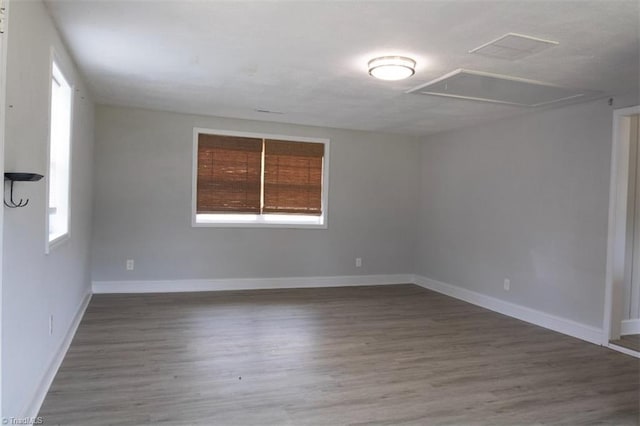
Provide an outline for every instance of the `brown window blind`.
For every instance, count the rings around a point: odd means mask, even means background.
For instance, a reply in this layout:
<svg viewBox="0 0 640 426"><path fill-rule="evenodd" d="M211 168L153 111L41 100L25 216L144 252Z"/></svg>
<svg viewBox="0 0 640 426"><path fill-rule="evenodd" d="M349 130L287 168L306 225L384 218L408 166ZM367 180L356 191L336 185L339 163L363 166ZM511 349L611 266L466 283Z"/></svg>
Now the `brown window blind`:
<svg viewBox="0 0 640 426"><path fill-rule="evenodd" d="M262 139L242 137L203 134L199 134L198 141L197 203L197 213L260 213L261 201L261 179Z"/></svg>
<svg viewBox="0 0 640 426"><path fill-rule="evenodd" d="M269 140L265 140L264 183L264 200L263 213L290 213L306 215L322 215L322 180L324 149L324 143L315 143Z"/></svg>

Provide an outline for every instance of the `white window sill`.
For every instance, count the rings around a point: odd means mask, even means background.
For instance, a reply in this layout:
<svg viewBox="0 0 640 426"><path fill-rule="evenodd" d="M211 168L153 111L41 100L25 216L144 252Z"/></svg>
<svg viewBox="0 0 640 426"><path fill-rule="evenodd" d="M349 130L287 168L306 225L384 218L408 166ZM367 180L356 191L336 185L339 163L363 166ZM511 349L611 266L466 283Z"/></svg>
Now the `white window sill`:
<svg viewBox="0 0 640 426"><path fill-rule="evenodd" d="M57 235L53 234L49 236L49 240L46 245L46 248L45 253L48 254L52 251L51 250L61 245L68 240L69 240L69 234L67 231L66 233Z"/></svg>
<svg viewBox="0 0 640 426"><path fill-rule="evenodd" d="M192 227L216 227L239 228L285 228L308 229L327 229L325 218L321 216L289 215L268 214L262 215L232 214L198 214L193 218Z"/></svg>

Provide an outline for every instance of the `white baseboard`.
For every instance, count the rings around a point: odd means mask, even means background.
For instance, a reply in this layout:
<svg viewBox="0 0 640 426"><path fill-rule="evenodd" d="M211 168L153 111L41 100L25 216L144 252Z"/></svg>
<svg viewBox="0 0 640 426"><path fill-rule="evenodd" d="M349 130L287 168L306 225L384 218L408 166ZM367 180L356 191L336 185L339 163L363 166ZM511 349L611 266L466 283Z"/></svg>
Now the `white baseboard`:
<svg viewBox="0 0 640 426"><path fill-rule="evenodd" d="M530 323L600 345L603 338L603 331L597 328L489 296L422 276L409 274L397 274L393 275L369 275L347 276L265 278L172 280L144 281L93 281L92 288L94 294L131 293L157 293L269 289L325 287L402 284L413 283L423 287Z"/></svg>
<svg viewBox="0 0 640 426"><path fill-rule="evenodd" d="M611 343L608 343L606 346L611 349L634 357L640 359L640 352L635 351L631 349Z"/></svg>
<svg viewBox="0 0 640 426"><path fill-rule="evenodd" d="M413 283L413 274L396 274L392 275L368 275L346 276L302 277L271 278L213 279L171 280L145 281L93 281L92 286L93 294L128 293L151 293L186 292L237 290L273 289L290 288L330 287L362 286L369 285L407 284Z"/></svg>
<svg viewBox="0 0 640 426"><path fill-rule="evenodd" d="M25 410L23 412L22 418L35 418L38 414L48 391L53 381L58 370L62 363L91 299L92 294L89 291L82 300L58 349L51 360L47 369Z"/></svg>
<svg viewBox="0 0 640 426"><path fill-rule="evenodd" d="M623 320L621 324L621 335L638 334L640 334L640 319L631 319L629 320Z"/></svg>
<svg viewBox="0 0 640 426"><path fill-rule="evenodd" d="M599 345L602 345L603 331L604 330L567 319L499 299L453 285L441 282L422 276L416 275L414 283L420 286L464 301L505 315L580 339Z"/></svg>

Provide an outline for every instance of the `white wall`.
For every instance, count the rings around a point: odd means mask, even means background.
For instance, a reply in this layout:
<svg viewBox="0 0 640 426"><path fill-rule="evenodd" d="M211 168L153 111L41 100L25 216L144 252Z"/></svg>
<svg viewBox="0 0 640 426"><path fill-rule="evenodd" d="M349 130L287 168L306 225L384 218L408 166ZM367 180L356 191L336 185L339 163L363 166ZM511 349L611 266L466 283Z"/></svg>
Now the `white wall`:
<svg viewBox="0 0 640 426"><path fill-rule="evenodd" d="M0 34L0 174L4 175L4 148L5 140L6 92L6 74L7 68L6 64L7 56L7 41L8 21L7 21L9 5L8 1L3 1L4 10L2 19L4 28L3 34ZM3 248L1 237L0 239L0 418L2 414L2 389L1 382L2 373L1 369L2 359L1 318L2 314L2 261L1 263ZM4 221L4 209L0 207L0 229L2 229Z"/></svg>
<svg viewBox="0 0 640 426"><path fill-rule="evenodd" d="M546 110L429 137L420 144L411 138L360 132L198 116L116 107L98 106L96 129L96 204L92 268L94 281L126 281L415 273L597 328L602 326L612 120L612 108L606 99ZM301 230L190 228L191 168L191 135L193 126L328 138L332 139L329 230ZM136 270L125 272L125 259L136 259ZM353 267L356 256L365 258L362 270ZM511 291L503 291L504 278L511 279ZM420 181L419 196L415 196L417 175ZM622 102L636 102L631 96Z"/></svg>
<svg viewBox="0 0 640 426"><path fill-rule="evenodd" d="M413 138L361 132L179 114L135 109L99 106L96 117L95 222L93 238L92 267L94 281L211 279L220 278L254 278L412 273L414 259L419 157L419 141ZM251 229L191 228L192 127L234 130L331 139L328 229ZM135 259L135 271L125 271L125 259ZM355 257L363 257L363 268L355 268Z"/></svg>
<svg viewBox="0 0 640 426"><path fill-rule="evenodd" d="M592 326L602 327L604 299L612 119L612 108L605 99L536 113L430 137L422 147L422 201L419 219L420 237L416 272L421 275ZM511 291L503 291L504 278L511 279Z"/></svg>
<svg viewBox="0 0 640 426"><path fill-rule="evenodd" d="M2 302L2 404L4 417L34 415L27 410L32 404L40 385L69 328L72 319L90 288L89 263L92 205L93 119L94 107L78 74L72 76L79 90L75 95L72 148L71 214L70 239L45 256L45 180L34 183L17 183L15 189L17 197L31 199L27 208L5 209L3 234L4 242ZM59 37L44 5L39 1L15 1L11 3L8 42L7 101L5 171L25 171L46 174L49 116L50 48L52 44L67 63L72 64ZM54 315L54 333L49 337L49 315Z"/></svg>

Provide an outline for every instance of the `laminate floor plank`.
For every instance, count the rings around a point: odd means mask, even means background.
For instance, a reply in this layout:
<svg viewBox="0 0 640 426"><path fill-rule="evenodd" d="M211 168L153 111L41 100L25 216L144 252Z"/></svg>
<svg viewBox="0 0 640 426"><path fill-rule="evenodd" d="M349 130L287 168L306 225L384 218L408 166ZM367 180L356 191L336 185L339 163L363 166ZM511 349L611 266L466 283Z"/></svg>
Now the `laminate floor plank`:
<svg viewBox="0 0 640 426"><path fill-rule="evenodd" d="M639 425L640 372L638 359L489 311L413 285L134 295L94 295L39 414L47 425L359 425L584 425L588 424Z"/></svg>

